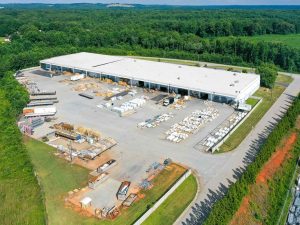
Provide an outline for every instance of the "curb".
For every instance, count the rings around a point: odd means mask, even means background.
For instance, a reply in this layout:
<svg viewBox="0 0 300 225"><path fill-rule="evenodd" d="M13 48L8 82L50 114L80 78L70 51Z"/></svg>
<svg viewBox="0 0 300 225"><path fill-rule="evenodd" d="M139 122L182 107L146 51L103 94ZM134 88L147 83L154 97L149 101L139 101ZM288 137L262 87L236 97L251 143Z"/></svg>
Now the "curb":
<svg viewBox="0 0 300 225"><path fill-rule="evenodd" d="M180 225L182 221L183 221L186 216L187 213L191 208L197 201L202 186L200 177L198 173L194 170L192 171L192 175L194 175L196 179L198 185L197 186L197 190L196 194L194 198L191 202L185 209L181 214L176 220L173 224L174 225Z"/></svg>

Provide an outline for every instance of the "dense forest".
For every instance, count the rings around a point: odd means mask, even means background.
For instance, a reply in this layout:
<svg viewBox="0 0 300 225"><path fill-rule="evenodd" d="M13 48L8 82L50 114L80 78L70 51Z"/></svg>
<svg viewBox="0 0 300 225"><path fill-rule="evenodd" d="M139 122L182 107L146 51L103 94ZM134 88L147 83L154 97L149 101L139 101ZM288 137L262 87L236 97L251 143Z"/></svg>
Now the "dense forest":
<svg viewBox="0 0 300 225"><path fill-rule="evenodd" d="M253 42L238 37L271 34L289 34L300 33L300 15L299 10L278 10L204 9L198 9L190 8L176 8L166 9L162 8L98 9L59 8L47 9L2 9L0 16L0 36L11 36L12 42L8 45L0 45L0 71L14 70L38 64L39 59L57 55L81 51L100 52L98 53L154 56L197 60L255 67L263 62L274 63L279 69L289 71L300 71L300 51L280 43L260 42Z"/></svg>

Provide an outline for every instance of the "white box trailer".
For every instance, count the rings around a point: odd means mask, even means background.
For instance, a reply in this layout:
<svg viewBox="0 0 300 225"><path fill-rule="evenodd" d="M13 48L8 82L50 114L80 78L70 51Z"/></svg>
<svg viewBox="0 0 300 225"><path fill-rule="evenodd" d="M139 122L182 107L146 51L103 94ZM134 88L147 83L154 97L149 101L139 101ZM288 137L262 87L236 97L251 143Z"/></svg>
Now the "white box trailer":
<svg viewBox="0 0 300 225"><path fill-rule="evenodd" d="M55 106L49 106L47 107L33 107L25 108L23 109L23 113L24 115L29 114L46 114L50 113L51 114L55 114L57 111Z"/></svg>
<svg viewBox="0 0 300 225"><path fill-rule="evenodd" d="M75 81L83 79L85 76L84 74L78 74L80 75L75 75L70 77L71 82L72 81Z"/></svg>
<svg viewBox="0 0 300 225"><path fill-rule="evenodd" d="M53 107L38 107L34 108L34 113L38 114L47 113L56 113L56 107L52 106Z"/></svg>

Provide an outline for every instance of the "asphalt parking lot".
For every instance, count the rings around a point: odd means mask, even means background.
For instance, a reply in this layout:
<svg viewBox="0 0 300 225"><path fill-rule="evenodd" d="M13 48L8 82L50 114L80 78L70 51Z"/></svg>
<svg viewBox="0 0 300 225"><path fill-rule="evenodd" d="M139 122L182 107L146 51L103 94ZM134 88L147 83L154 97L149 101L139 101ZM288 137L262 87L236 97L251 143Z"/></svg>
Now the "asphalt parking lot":
<svg viewBox="0 0 300 225"><path fill-rule="evenodd" d="M149 100L135 113L129 116L121 117L116 113L104 108L97 107L97 105L107 102L101 97L96 97L93 99L89 99L79 96L77 91L74 91L74 86L84 81L76 81L72 83L62 81L70 77L62 75L51 78L27 71L25 75L38 84L38 87L42 90L56 91L59 102L56 104L57 110L57 122L67 122L75 125L88 127L99 131L105 136L112 137L118 142L117 146L110 150L118 162L118 167L110 169L110 176L117 181L129 180L137 185L146 175L145 171L153 162L162 161L167 158L192 168L199 174L202 183L208 183L222 166L226 160L226 155L213 155L195 149L194 146L225 120L233 113L233 108L227 105L217 103L213 103L214 107L219 111L219 117L201 127L197 133L191 135L185 140L179 143L174 143L165 139L165 133L174 123L179 122L184 118L196 110L204 109L207 107L201 99L192 99L186 103L186 108L178 110L158 105L154 101ZM172 112L174 117L154 128L138 128L137 124L159 114ZM113 102L117 105L143 95L147 95L150 99L160 93L143 93L141 88L136 88L138 94L133 97L129 95L125 96L122 100ZM51 130L49 128L49 122L35 130L35 137L41 137ZM100 83L100 88L109 88L110 84L104 84Z"/></svg>

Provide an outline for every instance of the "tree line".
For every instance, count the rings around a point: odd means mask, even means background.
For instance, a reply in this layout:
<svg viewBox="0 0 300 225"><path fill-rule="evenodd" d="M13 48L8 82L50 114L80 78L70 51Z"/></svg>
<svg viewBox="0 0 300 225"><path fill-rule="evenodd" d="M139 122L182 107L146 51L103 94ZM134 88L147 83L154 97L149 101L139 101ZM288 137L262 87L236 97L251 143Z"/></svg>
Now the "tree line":
<svg viewBox="0 0 300 225"><path fill-rule="evenodd" d="M246 36L266 34L287 34L300 32L300 15L299 10L239 10L235 9L229 10L188 10L178 8L170 10L154 9L100 9L96 10L56 9L25 10L3 9L0 15L0 36L10 35L12 43L5 45L0 45L0 58L3 63L2 68L17 69L38 64L38 59L74 52L83 51L123 54L127 55L134 54L146 56L168 57L215 62L237 65L255 67L263 63L273 63L282 70L300 72L300 51L280 43L263 42L263 41L254 42L247 39L233 36Z"/></svg>
<svg viewBox="0 0 300 225"><path fill-rule="evenodd" d="M147 33L171 31L183 34L194 34L200 37L235 36L249 36L267 34L281 34L300 33L299 10L262 10L228 9L211 9L177 8L161 9L157 8L135 9L72 9L70 5L70 9L66 8L62 9L12 9L2 9L0 17L2 23L0 26L0 36L14 33L17 28L27 24L33 24L40 29L46 31L52 30L65 32L67 30L71 29L75 31L84 30L96 31L119 30L143 31ZM118 26L118 30L114 29Z"/></svg>
<svg viewBox="0 0 300 225"><path fill-rule="evenodd" d="M31 163L23 142L23 137L16 124L16 119L28 101L28 95L26 90L9 74L0 79L0 135L0 200L1 204L0 211L0 224L46 224L45 208L42 194Z"/></svg>

